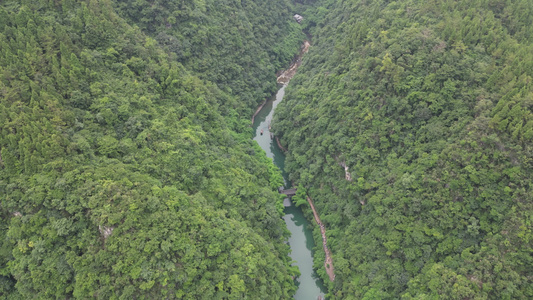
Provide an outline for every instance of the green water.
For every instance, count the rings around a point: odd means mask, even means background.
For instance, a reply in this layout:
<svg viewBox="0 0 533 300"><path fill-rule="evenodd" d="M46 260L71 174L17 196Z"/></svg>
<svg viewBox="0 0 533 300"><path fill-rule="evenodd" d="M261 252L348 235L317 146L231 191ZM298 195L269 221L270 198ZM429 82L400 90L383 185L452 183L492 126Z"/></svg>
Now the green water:
<svg viewBox="0 0 533 300"><path fill-rule="evenodd" d="M302 275L296 279L298 289L293 299L299 300L313 300L325 294L325 289L322 282L313 269L313 247L315 246L311 230L309 228L309 222L304 217L301 209L294 206L289 199L285 199L285 212L287 214L283 217L291 234L289 242L292 251L290 256L296 263ZM275 108L279 102L281 102L285 93L285 84L278 92L275 97L267 102L259 113L256 115L253 126L255 133L254 139L281 170L285 181L285 188L290 188L290 183L287 175L284 169L285 157L275 140L271 138L269 127Z"/></svg>

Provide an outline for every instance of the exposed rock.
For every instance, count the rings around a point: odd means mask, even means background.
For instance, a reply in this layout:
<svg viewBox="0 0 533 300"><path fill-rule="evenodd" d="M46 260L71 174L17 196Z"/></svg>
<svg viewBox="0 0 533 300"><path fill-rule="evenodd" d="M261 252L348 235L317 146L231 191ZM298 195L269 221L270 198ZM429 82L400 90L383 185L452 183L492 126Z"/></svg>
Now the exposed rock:
<svg viewBox="0 0 533 300"><path fill-rule="evenodd" d="M110 227L104 226L99 225L98 227L101 234L102 236L103 234L104 239L107 239L112 233L114 229L114 227Z"/></svg>
<svg viewBox="0 0 533 300"><path fill-rule="evenodd" d="M340 162L339 165L345 169L345 179L348 181L352 181L352 178L350 173L349 172L349 168L346 164L345 162Z"/></svg>
<svg viewBox="0 0 533 300"><path fill-rule="evenodd" d="M277 78L277 82L283 84L287 84L292 78L295 74L298 68L301 64L302 63L301 59L304 54L308 51L310 46L310 42L306 40L301 47L300 52L297 57L290 66L289 69L283 71Z"/></svg>
<svg viewBox="0 0 533 300"><path fill-rule="evenodd" d="M350 169L346 166L344 167L345 171L345 177L347 181L352 181L351 174L347 171Z"/></svg>

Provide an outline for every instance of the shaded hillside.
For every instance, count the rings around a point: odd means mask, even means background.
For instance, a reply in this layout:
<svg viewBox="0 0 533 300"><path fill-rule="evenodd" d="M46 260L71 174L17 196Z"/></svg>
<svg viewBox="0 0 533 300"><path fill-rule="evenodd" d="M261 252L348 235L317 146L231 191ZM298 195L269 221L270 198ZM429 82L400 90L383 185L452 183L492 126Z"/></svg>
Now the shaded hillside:
<svg viewBox="0 0 533 300"><path fill-rule="evenodd" d="M330 286L331 296L338 299L526 299L533 298L532 221L533 55L532 1L321 1L322 6L309 13L308 25L319 25L312 30L314 44L287 92L286 99L278 108L273 128L290 151L285 164L293 181L307 188L325 225L335 265L336 279ZM324 259L317 250L316 265Z"/></svg>
<svg viewBox="0 0 533 300"><path fill-rule="evenodd" d="M144 35L138 28L130 26L114 12L111 1L21 1L3 1L0 8L0 295L9 299L97 298L104 299L256 299L289 298L295 288L291 278L297 271L289 267L288 246L284 243L287 233L281 215L282 203L273 187L281 185L281 175L247 134L233 132L226 122L238 122L232 107L220 107L221 103L238 105L237 100L211 83L201 80L163 51L157 41ZM219 110L234 119L223 119Z"/></svg>

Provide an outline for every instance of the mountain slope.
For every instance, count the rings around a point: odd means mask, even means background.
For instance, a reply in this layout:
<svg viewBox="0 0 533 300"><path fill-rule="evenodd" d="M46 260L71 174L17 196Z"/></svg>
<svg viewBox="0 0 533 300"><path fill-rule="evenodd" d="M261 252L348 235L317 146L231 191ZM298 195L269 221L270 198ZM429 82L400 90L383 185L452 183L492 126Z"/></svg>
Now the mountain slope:
<svg viewBox="0 0 533 300"><path fill-rule="evenodd" d="M220 89L236 96L239 101L234 104L247 114L251 114L261 101L271 96L277 89L275 73L288 65L294 54L298 52L300 43L304 37L300 27L292 18L293 14L292 1L284 0L261 1L257 0L237 1L233 0L181 1L145 1L121 0L116 2L119 12L164 46L166 50L175 54L178 61L201 77L218 85Z"/></svg>
<svg viewBox="0 0 533 300"><path fill-rule="evenodd" d="M533 297L532 281L533 263L531 256L532 242L532 146L533 128L532 99L533 55L530 1L352 1L321 1L322 6L309 13L308 24L320 24L312 32L314 44L287 92L286 99L278 108L273 128L289 150L286 165L293 181L307 188L327 229L328 245L333 253L336 279L330 286L331 296L338 299L525 299ZM316 18L326 11L325 19Z"/></svg>
<svg viewBox="0 0 533 300"><path fill-rule="evenodd" d="M221 103L237 103L236 99L209 82L200 79L162 50L157 42L126 22L114 12L112 1L84 1L7 1L0 5L0 181L0 294L8 299L55 298L151 299L156 298L236 299L289 298L295 288L291 277L297 272L289 266L288 247L284 242L287 234L281 215L281 200L273 188L279 185L280 176L258 146L252 143L246 131L237 134L228 123L237 121L222 117L220 111L235 118L233 107L220 108Z"/></svg>

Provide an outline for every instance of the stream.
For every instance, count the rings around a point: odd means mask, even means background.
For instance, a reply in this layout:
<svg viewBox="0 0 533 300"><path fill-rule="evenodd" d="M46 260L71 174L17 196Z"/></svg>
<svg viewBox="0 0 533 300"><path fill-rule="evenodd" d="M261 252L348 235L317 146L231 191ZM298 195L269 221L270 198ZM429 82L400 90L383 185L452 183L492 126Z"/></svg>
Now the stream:
<svg viewBox="0 0 533 300"><path fill-rule="evenodd" d="M296 263L302 275L295 279L298 289L293 298L299 300L306 300L323 299L326 291L322 281L313 269L313 249L315 245L310 227L309 221L305 218L301 209L294 206L288 198L284 200L285 210L285 216L283 217L292 236L288 240L291 250L291 257ZM255 116L253 126L255 134L254 139L281 170L285 183L285 189L290 188L290 182L284 169L285 155L272 137L269 129L276 106L283 100L287 84L284 84L273 98L267 101L261 109Z"/></svg>

